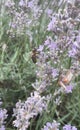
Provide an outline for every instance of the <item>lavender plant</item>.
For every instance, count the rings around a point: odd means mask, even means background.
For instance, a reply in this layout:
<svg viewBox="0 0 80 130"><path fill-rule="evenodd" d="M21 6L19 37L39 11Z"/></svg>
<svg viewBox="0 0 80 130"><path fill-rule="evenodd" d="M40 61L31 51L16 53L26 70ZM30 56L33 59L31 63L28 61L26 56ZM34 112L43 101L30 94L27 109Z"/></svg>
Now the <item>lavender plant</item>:
<svg viewBox="0 0 80 130"><path fill-rule="evenodd" d="M55 1L51 1L45 0L47 1L33 0L29 1L29 0L28 1L24 0L20 0L16 2L13 0L10 0L6 1L5 5L7 13L7 16L8 14L10 20L9 21L9 29L7 31L8 34L10 34L10 36L15 37L15 35L17 36L26 34L25 35L28 37L29 41L29 43L33 43L33 42L37 44L39 43L37 42L42 43L39 41L43 41L46 34L46 26L48 22L49 19L46 16L48 15L50 18L53 11L56 11L55 8L59 8L60 5L61 7L62 1L63 0L57 1L59 0ZM43 36L41 35L43 32ZM53 7L54 5L54 9Z"/></svg>
<svg viewBox="0 0 80 130"><path fill-rule="evenodd" d="M78 116L80 105L79 105L79 88L76 89L76 85L78 88L80 73L80 32L79 34L80 28L80 10L79 8L80 4L80 0L55 0L46 1L38 0L19 0L17 1L13 0L9 0L2 4L0 24L1 29L0 40L1 44L0 55L1 62L0 63L0 74L1 86L0 91L1 90L0 94L3 99L5 105L8 110L10 104L13 109L15 103L17 104L13 110L13 117L15 118L13 122L13 126L20 130L34 129L37 130L58 130L61 128L57 122L61 122L61 126L68 123L75 125L76 126L66 125L63 128L63 130L77 130L76 125L80 128L79 121L80 117ZM31 58L31 47L40 45L37 51L38 56L37 57L37 64L32 63ZM4 22L3 15L6 16L6 28ZM77 92L78 95L76 96L72 93L73 91ZM53 119L58 121L54 121L51 123L48 122L53 120ZM70 94L73 94L72 101L70 95ZM31 122L33 118L33 123L31 128ZM31 97L28 97L29 93L31 93ZM34 74L36 70L36 78ZM32 84L32 88L31 83L35 81L36 82ZM5 129L3 125L1 129ZM22 101L27 98L27 101ZM34 88L36 91L32 92ZM20 98L19 102L16 101ZM73 103L77 101L78 103ZM76 119L77 123L74 121ZM12 122L10 121L8 124ZM10 128L13 129L15 128Z"/></svg>
<svg viewBox="0 0 80 130"><path fill-rule="evenodd" d="M60 80L59 83L60 86L65 88L65 90L67 93L69 89L70 93L72 88L73 89L72 85L71 85L69 84L74 74L76 78L76 75L80 75L80 72L79 67L80 69L79 63L80 65L79 56L79 43L80 45L79 38L80 40L79 31L79 27L78 29L79 23L79 8L77 7L78 3L78 1L76 5L76 1L73 3L66 1L65 8L63 9L59 9L58 11L58 15L57 13L53 14L52 15L52 19L48 25L48 26L47 30L52 32L53 36L53 38L49 37L47 37L47 39L43 45L39 47L40 54L39 59L37 63L38 70L37 73L37 79L40 79L39 82L37 80L34 86L37 90L42 91L44 91L48 85L49 87L51 83L51 82L59 79ZM76 10L72 11L74 7L75 9ZM69 12L69 6L71 7ZM75 13L76 11L77 15ZM78 62L77 63L77 64L74 63ZM70 13L71 10L71 15ZM68 84L70 85L69 87Z"/></svg>
<svg viewBox="0 0 80 130"><path fill-rule="evenodd" d="M47 109L47 107L46 100L44 96L42 98L36 91L33 93L31 93L31 97L27 97L29 98L24 102L19 101L19 102L16 103L16 108L13 110L14 112L13 116L16 116L16 120L14 121L13 122L14 126L18 128L20 130L26 130L30 124L30 119L33 118L39 114L39 113L42 114L42 111Z"/></svg>
<svg viewBox="0 0 80 130"><path fill-rule="evenodd" d="M52 37L50 36L48 36L46 41L45 41L42 46L41 44L38 50L39 54L38 59L36 65L37 65L37 69L36 73L37 75L37 79L35 83L31 85L39 92L42 93L47 93L45 92L52 93L52 94L55 100L56 100L56 96L61 96L61 93L72 93L73 88L75 88L75 84L74 82L76 78L80 76L80 70L79 51L79 44L80 44L79 40L80 38L79 33L79 29L80 17L79 19L80 11L79 6L78 6L80 3L79 1L65 1L65 5L63 9L61 8L59 8L58 13L51 14L50 16L51 20L48 26L47 30L52 32ZM55 90L57 91L55 95L54 94ZM55 86L61 88L57 88L56 90ZM75 83L78 84L79 80ZM74 78L73 76L74 74Z"/></svg>

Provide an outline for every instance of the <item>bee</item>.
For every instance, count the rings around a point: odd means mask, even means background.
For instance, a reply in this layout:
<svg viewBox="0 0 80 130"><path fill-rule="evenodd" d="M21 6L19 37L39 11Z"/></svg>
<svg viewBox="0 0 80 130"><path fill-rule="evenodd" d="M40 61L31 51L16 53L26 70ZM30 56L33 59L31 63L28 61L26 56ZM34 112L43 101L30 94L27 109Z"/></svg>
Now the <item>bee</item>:
<svg viewBox="0 0 80 130"><path fill-rule="evenodd" d="M67 71L66 75L60 77L59 82L58 82L60 86L63 86L61 87L66 88L66 84L67 85L71 82L73 75L73 74L70 69L69 71Z"/></svg>
<svg viewBox="0 0 80 130"><path fill-rule="evenodd" d="M37 61L38 56L38 52L36 48L35 47L32 51L32 53L31 57L33 62L36 63Z"/></svg>

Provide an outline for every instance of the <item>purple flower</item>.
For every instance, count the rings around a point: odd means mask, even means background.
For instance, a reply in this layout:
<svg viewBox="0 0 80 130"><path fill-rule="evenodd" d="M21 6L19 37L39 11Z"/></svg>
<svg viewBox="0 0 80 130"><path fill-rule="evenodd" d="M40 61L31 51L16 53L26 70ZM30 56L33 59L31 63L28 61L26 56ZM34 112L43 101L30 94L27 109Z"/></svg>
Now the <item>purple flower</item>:
<svg viewBox="0 0 80 130"><path fill-rule="evenodd" d="M20 6L24 6L25 4L23 0L20 0L19 5Z"/></svg>
<svg viewBox="0 0 80 130"><path fill-rule="evenodd" d="M79 38L77 36L77 40L73 43L70 51L69 52L69 56L76 59L79 59L80 55L80 45Z"/></svg>
<svg viewBox="0 0 80 130"><path fill-rule="evenodd" d="M72 93L73 86L71 85L67 85L65 91L67 93Z"/></svg>
<svg viewBox="0 0 80 130"><path fill-rule="evenodd" d="M34 93L31 93L31 97L27 97L29 98L24 102L20 102L22 101L20 99L19 102L16 103L16 107L17 108L13 109L14 114L12 115L16 117L17 118L13 121L13 125L18 128L20 129L18 130L26 130L30 124L30 119L33 118L33 117L38 115L39 112L40 114L44 111L42 110L46 110L47 109L47 105L45 99L45 97L41 97L39 93L35 91Z"/></svg>
<svg viewBox="0 0 80 130"><path fill-rule="evenodd" d="M78 41L80 45L80 33L79 34L77 37L77 43ZM80 32L80 30L78 31Z"/></svg>
<svg viewBox="0 0 80 130"><path fill-rule="evenodd" d="M58 77L58 70L57 69L53 69L52 71L52 75L54 79L57 75Z"/></svg>
<svg viewBox="0 0 80 130"><path fill-rule="evenodd" d="M3 124L0 128L0 130L5 130L5 126Z"/></svg>
<svg viewBox="0 0 80 130"><path fill-rule="evenodd" d="M47 45L47 49L48 48L51 50L55 50L57 45L51 38L52 37L48 37L44 44L46 47Z"/></svg>
<svg viewBox="0 0 80 130"><path fill-rule="evenodd" d="M46 12L49 17L52 15L52 10L50 9L49 8Z"/></svg>
<svg viewBox="0 0 80 130"><path fill-rule="evenodd" d="M76 130L78 129L74 126L69 125L65 125L63 128L63 130Z"/></svg>
<svg viewBox="0 0 80 130"><path fill-rule="evenodd" d="M76 130L78 129L74 126L73 125L72 130Z"/></svg>
<svg viewBox="0 0 80 130"><path fill-rule="evenodd" d="M47 47L51 48L49 49L52 50L56 48L56 44L54 42L50 42L52 43Z"/></svg>
<svg viewBox="0 0 80 130"><path fill-rule="evenodd" d="M29 8L33 8L34 1L30 1L29 3L28 1L28 6Z"/></svg>
<svg viewBox="0 0 80 130"><path fill-rule="evenodd" d="M58 129L60 124L58 123L57 123L54 119L52 123L48 122L45 124L47 125L43 126L45 127L40 130L60 130Z"/></svg>
<svg viewBox="0 0 80 130"><path fill-rule="evenodd" d="M63 130L71 130L71 125L65 125L63 128Z"/></svg>
<svg viewBox="0 0 80 130"><path fill-rule="evenodd" d="M55 29L56 25L57 22L56 17L53 17L49 24L48 25L47 31L48 30L49 31L53 31Z"/></svg>
<svg viewBox="0 0 80 130"><path fill-rule="evenodd" d="M44 46L42 45L40 45L38 49L37 50L41 52L42 50L43 52Z"/></svg>

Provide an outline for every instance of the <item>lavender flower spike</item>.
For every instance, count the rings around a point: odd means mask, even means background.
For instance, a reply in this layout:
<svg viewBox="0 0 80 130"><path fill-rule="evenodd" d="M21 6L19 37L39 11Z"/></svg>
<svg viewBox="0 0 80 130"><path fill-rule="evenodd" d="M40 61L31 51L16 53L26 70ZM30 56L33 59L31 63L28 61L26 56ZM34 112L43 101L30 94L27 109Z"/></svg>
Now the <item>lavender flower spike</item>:
<svg viewBox="0 0 80 130"><path fill-rule="evenodd" d="M38 115L39 112L41 114L43 110L45 110L47 107L45 99L45 97L41 97L38 92L35 91L34 93L31 93L31 97L27 97L29 98L24 102L19 101L19 102L16 103L16 107L17 108L13 109L14 113L13 116L17 117L16 118L13 122L13 125L19 129L20 130L26 130L30 124L30 119Z"/></svg>
<svg viewBox="0 0 80 130"><path fill-rule="evenodd" d="M74 126L69 125L65 125L63 128L63 130L76 130L78 129Z"/></svg>
<svg viewBox="0 0 80 130"><path fill-rule="evenodd" d="M57 123L54 119L52 123L48 122L45 124L47 125L43 126L45 127L40 130L60 130L58 129L60 124L58 123Z"/></svg>

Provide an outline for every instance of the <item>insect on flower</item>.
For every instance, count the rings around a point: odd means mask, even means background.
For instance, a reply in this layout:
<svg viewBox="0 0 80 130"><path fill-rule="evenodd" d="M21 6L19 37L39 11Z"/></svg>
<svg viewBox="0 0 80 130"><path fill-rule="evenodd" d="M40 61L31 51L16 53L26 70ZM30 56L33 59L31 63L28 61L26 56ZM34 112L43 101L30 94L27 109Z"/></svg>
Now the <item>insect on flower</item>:
<svg viewBox="0 0 80 130"><path fill-rule="evenodd" d="M36 63L37 61L38 54L39 54L36 48L35 47L32 51L32 53L31 57L33 62Z"/></svg>
<svg viewBox="0 0 80 130"><path fill-rule="evenodd" d="M69 84L72 79L73 75L70 69L62 79L62 82L65 84Z"/></svg>
<svg viewBox="0 0 80 130"><path fill-rule="evenodd" d="M72 79L73 75L72 71L70 70L68 71L67 71L66 75L60 77L59 82L58 82L60 86L66 89L66 85L68 85Z"/></svg>

